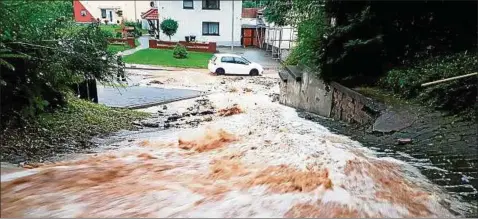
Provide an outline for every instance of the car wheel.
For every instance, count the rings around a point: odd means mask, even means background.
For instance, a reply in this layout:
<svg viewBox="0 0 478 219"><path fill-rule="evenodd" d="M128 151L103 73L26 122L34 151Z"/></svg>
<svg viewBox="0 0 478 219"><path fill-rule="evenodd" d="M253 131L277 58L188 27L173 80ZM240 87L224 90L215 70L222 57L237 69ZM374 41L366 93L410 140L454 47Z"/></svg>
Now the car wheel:
<svg viewBox="0 0 478 219"><path fill-rule="evenodd" d="M225 74L225 70L223 68L220 68L216 69L216 74L219 75L224 75Z"/></svg>
<svg viewBox="0 0 478 219"><path fill-rule="evenodd" d="M249 74L252 76L256 76L260 74L259 73L257 69L252 69Z"/></svg>

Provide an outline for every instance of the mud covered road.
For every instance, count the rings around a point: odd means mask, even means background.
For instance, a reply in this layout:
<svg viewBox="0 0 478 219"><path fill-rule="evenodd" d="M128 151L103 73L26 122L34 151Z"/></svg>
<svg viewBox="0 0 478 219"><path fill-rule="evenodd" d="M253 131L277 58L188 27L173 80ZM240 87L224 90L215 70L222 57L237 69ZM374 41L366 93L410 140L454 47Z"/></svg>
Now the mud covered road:
<svg viewBox="0 0 478 219"><path fill-rule="evenodd" d="M447 217L460 216L462 205L424 177L415 167L395 159L384 157L378 158L375 152L344 136L335 134L317 123L300 118L294 109L281 105L277 102L278 80L273 73L262 77L217 77L201 71L188 70L183 72L135 72L145 77L141 83L164 87L184 87L210 92L207 96L144 109L153 114L152 118L137 123L141 131L120 133L107 139L96 139L101 145L94 154L80 155L60 162L44 164L29 164L28 169L1 174L1 217L8 217ZM162 83L151 83L154 79Z"/></svg>

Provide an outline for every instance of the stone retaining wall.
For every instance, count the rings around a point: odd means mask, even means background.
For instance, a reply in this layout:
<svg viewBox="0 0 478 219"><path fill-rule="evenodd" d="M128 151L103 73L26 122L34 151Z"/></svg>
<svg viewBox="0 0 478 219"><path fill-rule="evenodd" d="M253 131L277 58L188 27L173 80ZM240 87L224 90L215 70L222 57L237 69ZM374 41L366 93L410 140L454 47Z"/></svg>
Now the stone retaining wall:
<svg viewBox="0 0 478 219"><path fill-rule="evenodd" d="M333 82L329 84L315 76L315 72L294 66L286 66L279 74L281 78L279 103L323 116L361 125L370 124L377 118L384 107L370 99L352 90L337 83Z"/></svg>

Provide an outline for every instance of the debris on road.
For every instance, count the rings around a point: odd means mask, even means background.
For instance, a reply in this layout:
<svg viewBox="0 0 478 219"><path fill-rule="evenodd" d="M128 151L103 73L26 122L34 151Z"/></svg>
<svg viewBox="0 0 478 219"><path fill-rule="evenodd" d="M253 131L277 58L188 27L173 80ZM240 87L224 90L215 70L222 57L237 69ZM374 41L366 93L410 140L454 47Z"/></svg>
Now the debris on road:
<svg viewBox="0 0 478 219"><path fill-rule="evenodd" d="M158 80L153 80L148 83L152 84L164 84L164 83Z"/></svg>
<svg viewBox="0 0 478 219"><path fill-rule="evenodd" d="M399 138L401 139L397 139L397 141L399 145L403 145L412 143L412 139L408 138Z"/></svg>
<svg viewBox="0 0 478 219"><path fill-rule="evenodd" d="M232 115L239 114L244 112L239 106L238 104L234 104L232 107L224 108L226 109L221 109L218 111L218 115L224 117L230 116Z"/></svg>
<svg viewBox="0 0 478 219"><path fill-rule="evenodd" d="M233 87L229 88L228 92L234 93L239 91L238 90L236 87Z"/></svg>

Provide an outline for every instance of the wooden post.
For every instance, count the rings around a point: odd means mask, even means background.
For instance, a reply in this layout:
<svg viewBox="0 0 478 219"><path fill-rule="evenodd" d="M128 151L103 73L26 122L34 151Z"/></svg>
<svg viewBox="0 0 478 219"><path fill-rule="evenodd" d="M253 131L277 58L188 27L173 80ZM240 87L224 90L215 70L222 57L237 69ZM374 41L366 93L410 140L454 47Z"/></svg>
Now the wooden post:
<svg viewBox="0 0 478 219"><path fill-rule="evenodd" d="M449 78L439 80L431 82L426 82L428 83L421 84L421 87L425 87L431 85L438 84L444 82L450 81L463 78L472 76L477 75L478 75L478 72L476 72L474 73L467 74L465 75L457 76Z"/></svg>

